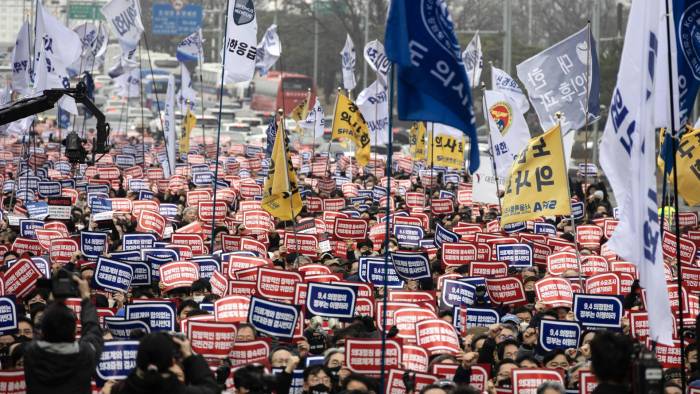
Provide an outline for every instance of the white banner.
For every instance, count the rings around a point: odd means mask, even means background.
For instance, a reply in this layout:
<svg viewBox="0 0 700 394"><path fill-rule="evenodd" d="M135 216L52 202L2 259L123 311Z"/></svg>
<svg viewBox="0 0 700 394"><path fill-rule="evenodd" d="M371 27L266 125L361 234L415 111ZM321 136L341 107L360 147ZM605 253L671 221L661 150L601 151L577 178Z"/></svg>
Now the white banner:
<svg viewBox="0 0 700 394"><path fill-rule="evenodd" d="M178 100L181 112L184 116L188 107L192 108L196 105L197 97L197 92L193 89L192 84L190 73L188 68L184 63L180 62L181 78L181 85L180 90L178 93Z"/></svg>
<svg viewBox="0 0 700 394"><path fill-rule="evenodd" d="M177 136L174 110L175 106L175 81L174 77L171 73L168 78L168 83L165 104L163 130L167 155L168 165L169 169L164 166L164 173L166 177L175 174L175 165L177 140Z"/></svg>
<svg viewBox="0 0 700 394"><path fill-rule="evenodd" d="M119 42L123 53L126 54L133 52L137 47L142 34L144 30L141 19L140 10L138 2L134 0L113 0L100 9L111 28L112 32Z"/></svg>
<svg viewBox="0 0 700 394"><path fill-rule="evenodd" d="M478 87L482 70L483 70L483 57L479 33L477 32L463 52L461 56L464 63L466 72L472 88Z"/></svg>
<svg viewBox="0 0 700 394"><path fill-rule="evenodd" d="M484 111L489 123L492 152L496 166L496 170L499 177L505 179L509 174L513 162L522 149L526 147L531 137L528 126L523 115L517 106L504 94L500 92L490 90L486 90L484 94Z"/></svg>
<svg viewBox="0 0 700 394"><path fill-rule="evenodd" d="M492 66L491 68L492 82L492 90L501 92L510 98L518 107L523 114L529 110L530 106L529 100L516 81L506 72L496 67Z"/></svg>
<svg viewBox="0 0 700 394"><path fill-rule="evenodd" d="M29 30L29 26L28 22L24 22L20 28L12 54L12 61L11 65L12 69L12 74L11 85L13 90L18 92L22 95L26 95L30 93L30 71L31 63L30 59Z"/></svg>
<svg viewBox="0 0 700 394"><path fill-rule="evenodd" d="M385 86L378 79L362 91L357 98L356 103L360 110L369 128L370 133L370 137L374 142L376 146L384 145L388 144L388 123L389 119L388 96Z"/></svg>
<svg viewBox="0 0 700 394"><path fill-rule="evenodd" d="M477 171L472 176L472 200L474 203L497 204L499 203L497 193L497 189L503 190L504 178L498 178L498 189L494 173L490 157L487 155L481 155L480 159L480 163L482 163Z"/></svg>
<svg viewBox="0 0 700 394"><path fill-rule="evenodd" d="M257 23L255 7L252 0L229 0L228 7L229 13L228 18L224 52L225 75L225 79L227 83L246 82L252 80L254 75L255 69L257 46Z"/></svg>
<svg viewBox="0 0 700 394"><path fill-rule="evenodd" d="M256 68L261 76L266 75L280 57L282 50L281 43L277 31L277 26L273 23L266 31L262 39L257 47Z"/></svg>
<svg viewBox="0 0 700 394"><path fill-rule="evenodd" d="M354 72L356 61L356 56L353 42L349 34L346 37L346 41L342 51L340 53L341 57L341 61L343 80L343 85L345 90L351 90L355 88L356 84L355 76Z"/></svg>
<svg viewBox="0 0 700 394"><path fill-rule="evenodd" d="M300 122L300 126L306 130L313 129L315 138L322 138L324 132L325 124L324 116L324 112L321 106L318 98L316 98L314 106L310 108L307 117L304 121Z"/></svg>
<svg viewBox="0 0 700 394"><path fill-rule="evenodd" d="M387 85L387 78L390 62L386 56L383 44L379 40L374 40L366 43L364 50L364 58L368 65L376 72L378 80L385 88Z"/></svg>

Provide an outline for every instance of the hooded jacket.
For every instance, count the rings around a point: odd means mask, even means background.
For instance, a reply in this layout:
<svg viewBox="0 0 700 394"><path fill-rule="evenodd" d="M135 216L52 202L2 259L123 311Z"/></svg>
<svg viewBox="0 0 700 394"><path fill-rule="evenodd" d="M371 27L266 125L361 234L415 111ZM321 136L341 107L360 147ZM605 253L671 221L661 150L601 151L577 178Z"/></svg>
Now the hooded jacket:
<svg viewBox="0 0 700 394"><path fill-rule="evenodd" d="M99 325L96 309L89 299L83 299L81 303L80 321L82 328L80 341L53 343L41 340L36 340L31 342L24 356L24 365L27 394L91 394L91 378L94 373L102 351L103 345L102 331Z"/></svg>

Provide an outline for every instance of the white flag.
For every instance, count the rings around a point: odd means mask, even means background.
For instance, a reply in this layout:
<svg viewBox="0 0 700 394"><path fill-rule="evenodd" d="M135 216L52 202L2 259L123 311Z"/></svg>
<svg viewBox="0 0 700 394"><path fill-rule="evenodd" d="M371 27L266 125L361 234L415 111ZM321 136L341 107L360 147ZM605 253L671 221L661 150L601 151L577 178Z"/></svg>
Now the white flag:
<svg viewBox="0 0 700 394"><path fill-rule="evenodd" d="M105 26L101 24L97 25L90 23L84 23L77 26L73 29L78 35L82 44L82 55L71 67L76 74L80 74L84 71L96 68L103 64L108 42L108 34Z"/></svg>
<svg viewBox="0 0 700 394"><path fill-rule="evenodd" d="M310 109L307 115L307 118L300 123L300 127L307 130L313 129L315 138L320 138L323 136L325 127L325 116L318 97L316 97L314 106Z"/></svg>
<svg viewBox="0 0 700 394"><path fill-rule="evenodd" d="M257 34L257 22L255 8L254 4L252 0L229 0L228 7L229 11L224 51L225 79L228 83L244 82L252 80L254 75L255 69Z"/></svg>
<svg viewBox="0 0 700 394"><path fill-rule="evenodd" d="M134 51L137 47L142 34L144 30L142 23L138 1L132 0L113 0L101 8L101 12L110 26L113 33L117 38L120 44L123 54L128 54Z"/></svg>
<svg viewBox="0 0 700 394"><path fill-rule="evenodd" d="M496 176L494 176L493 166L490 163L489 157L482 155L480 158L482 164L472 176L472 199L476 204L476 202L488 204L499 204L498 194L498 190L504 190L504 178L498 177L498 185L496 182Z"/></svg>
<svg viewBox="0 0 700 394"><path fill-rule="evenodd" d="M201 28L191 34L178 44L176 51L176 58L181 62L187 62L204 61L203 56L203 41Z"/></svg>
<svg viewBox="0 0 700 394"><path fill-rule="evenodd" d="M611 184L619 209L619 223L607 245L625 260L636 264L641 286L645 288L651 340L672 346L673 325L662 255L656 186L655 127L655 95L669 87L660 85L659 73L666 73L667 69L659 69L659 62L666 54L657 52L657 44L666 20L664 2L646 1L642 2L634 1L631 8L623 48L617 82L610 105L610 113L600 145L600 164Z"/></svg>
<svg viewBox="0 0 700 394"><path fill-rule="evenodd" d="M362 91L357 98L356 103L368 126L371 140L378 146L388 144L388 122L389 118L388 97L386 88L378 79Z"/></svg>
<svg viewBox="0 0 700 394"><path fill-rule="evenodd" d="M166 178L175 173L175 166L177 139L176 127L174 110L175 108L175 81L174 77L171 73L168 78L168 82L166 96L164 112L164 118L163 129L168 163L167 170L164 165L164 174Z"/></svg>
<svg viewBox="0 0 700 394"><path fill-rule="evenodd" d="M266 75L280 57L282 52L281 43L277 33L277 26L273 23L266 31L263 37L257 47L256 64L256 68L261 76Z"/></svg>
<svg viewBox="0 0 700 394"><path fill-rule="evenodd" d="M41 92L46 89L57 88L70 88L70 77L67 67L75 62L80 57L82 50L82 45L77 34L62 24L52 15L44 10L42 4L38 1L36 24L35 67L34 65L35 79L34 92ZM74 100L65 95L59 102L62 108L77 116L77 107Z"/></svg>
<svg viewBox="0 0 700 394"><path fill-rule="evenodd" d="M190 73L186 65L182 62L180 63L181 75L181 86L180 90L178 94L178 100L180 104L180 110L183 115L185 114L188 107L192 108L195 106L197 98L197 94L192 85Z"/></svg>
<svg viewBox="0 0 700 394"><path fill-rule="evenodd" d="M18 92L22 95L26 95L30 93L30 74L31 60L29 38L29 26L28 22L24 22L20 28L12 54L11 66L12 70L11 86L13 90Z"/></svg>
<svg viewBox="0 0 700 394"><path fill-rule="evenodd" d="M374 40L366 43L364 50L364 58L367 63L376 73L378 79L383 86L387 87L387 78L390 62L386 56L383 44L379 40Z"/></svg>
<svg viewBox="0 0 700 394"><path fill-rule="evenodd" d="M138 68L134 68L127 73L124 73L114 79L114 82L118 88L117 95L126 98L138 97L140 94L140 76L141 72Z"/></svg>
<svg viewBox="0 0 700 394"><path fill-rule="evenodd" d="M492 90L501 92L510 98L513 103L515 103L523 114L527 112L530 108L530 104L527 97L520 87L516 80L515 80L506 72L496 67L492 66L491 68L492 82Z"/></svg>
<svg viewBox="0 0 700 394"><path fill-rule="evenodd" d="M489 123L492 152L497 173L499 177L504 179L509 175L512 164L517 156L527 145L530 139L530 134L528 126L522 113L512 101L504 94L500 92L490 90L486 90L484 94L484 111Z"/></svg>
<svg viewBox="0 0 700 394"><path fill-rule="evenodd" d="M469 81L472 88L478 87L482 70L483 70L483 57L481 43L479 33L477 32L468 45L462 53L462 58Z"/></svg>
<svg viewBox="0 0 700 394"><path fill-rule="evenodd" d="M340 52L341 58L341 63L343 79L343 83L344 89L348 90L352 90L356 86L355 73L354 73L356 61L356 56L353 42L349 34L346 37L346 41L342 51Z"/></svg>

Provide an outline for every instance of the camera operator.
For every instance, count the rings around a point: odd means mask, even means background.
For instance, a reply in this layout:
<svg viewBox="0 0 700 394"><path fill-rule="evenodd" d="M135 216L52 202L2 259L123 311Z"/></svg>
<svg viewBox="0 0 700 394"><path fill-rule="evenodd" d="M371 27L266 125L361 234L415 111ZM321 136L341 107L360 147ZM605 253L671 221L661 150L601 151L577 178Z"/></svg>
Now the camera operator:
<svg viewBox="0 0 700 394"><path fill-rule="evenodd" d="M590 343L591 352L592 370L599 382L598 386L594 389L593 394L622 394L631 392L629 385L628 376L633 348L631 341L628 337L606 331L599 331Z"/></svg>
<svg viewBox="0 0 700 394"><path fill-rule="evenodd" d="M90 301L90 288L88 282L69 272L65 279L77 283L77 292L81 299L80 319L82 328L80 340L76 342L76 318L73 312L60 301L55 301L47 307L41 320L41 338L30 343L24 355L24 363L27 394L62 393L91 393L91 378L103 348L103 339L95 306Z"/></svg>
<svg viewBox="0 0 700 394"><path fill-rule="evenodd" d="M193 353L189 340L176 334L162 333L149 334L141 339L138 349L135 368L126 379L117 383L109 382L103 389L103 393L112 394L216 394L220 391L209 368L203 357Z"/></svg>

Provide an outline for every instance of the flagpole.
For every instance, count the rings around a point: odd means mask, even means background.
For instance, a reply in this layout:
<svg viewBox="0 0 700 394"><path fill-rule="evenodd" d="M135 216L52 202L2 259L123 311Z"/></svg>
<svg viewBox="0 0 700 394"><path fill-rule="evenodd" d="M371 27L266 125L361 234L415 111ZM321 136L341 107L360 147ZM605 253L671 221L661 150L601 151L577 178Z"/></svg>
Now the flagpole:
<svg viewBox="0 0 700 394"><path fill-rule="evenodd" d="M590 75L592 56L592 41L591 22L589 18L587 22L587 62L585 76L586 81L585 94L585 111L584 116L585 120L584 127L585 140L584 149L584 172L583 176L587 191L588 188L588 171L589 153L588 146L590 131L588 118L589 112L590 84L591 86ZM583 201L584 207L584 216L587 212L587 200L585 192ZM567 181L568 179L568 172L567 174Z"/></svg>
<svg viewBox="0 0 700 394"><path fill-rule="evenodd" d="M141 44L140 41L138 45L139 51L139 87L140 91L139 93L141 112L141 117L142 125L141 123L142 152L142 167L145 171L145 129L143 126L143 110L144 106L143 101L143 93L144 95L143 86L142 58ZM128 130L129 116L127 111L126 124ZM167 147L165 143L165 133L164 135L164 147L167 155ZM160 113L158 110L158 115L160 118ZM163 128L163 134L165 131Z"/></svg>
<svg viewBox="0 0 700 394"><path fill-rule="evenodd" d="M198 63L198 67L199 81L200 83L199 88L200 92L201 114L203 120L205 114L204 109L203 83L202 71L203 59L203 53L199 53ZM206 147L205 127L206 122L202 121L201 128L202 126L202 145ZM206 158L206 148L204 150L204 155ZM201 36L200 38L200 44L202 44ZM224 74L224 70L222 68L222 75Z"/></svg>
<svg viewBox="0 0 700 394"><path fill-rule="evenodd" d="M576 235L577 233L575 219L572 211L570 214L570 219L574 235L574 246L578 271L579 284L583 285L581 259L576 239ZM571 204L571 191L569 183L568 171L567 164L567 159L564 151L562 155L563 161L563 167L565 171L566 184L568 199L568 203ZM555 115L557 119L557 123L559 128L560 139L562 148L563 151L564 147L563 134L561 128L561 121L562 113L558 111Z"/></svg>
<svg viewBox="0 0 700 394"><path fill-rule="evenodd" d="M289 193L290 213L291 220L292 224L293 232L296 240L297 231L296 224L296 218L294 212L293 196L294 192L289 175L289 167L291 166L290 159L288 149L288 139L285 128L283 124L284 120L284 112L282 109L278 109L278 113L280 117L281 121L281 127L278 127L277 133L283 132L283 138L281 139L285 162L285 168L284 175L286 179L287 189ZM296 259L294 263L295 268L299 268ZM285 226L285 232L286 230L286 224Z"/></svg>
<svg viewBox="0 0 700 394"><path fill-rule="evenodd" d="M222 62L221 83L219 89L219 106L217 128L216 151L215 167L213 187L213 212L211 225L210 242L210 253L214 253L215 241L213 236L215 228L216 214L217 190L217 186L219 167L220 140L221 130L221 122L223 102L223 91L225 79L225 66L227 49L228 45L225 41L222 57ZM226 3L226 15L224 25L224 32L227 31L229 11L229 0Z"/></svg>
<svg viewBox="0 0 700 394"><path fill-rule="evenodd" d="M431 122L430 141L430 179L431 179L430 183L430 187L428 188L429 192L428 204L430 207L432 200L433 191L434 173L433 175L434 167L434 126L435 122ZM432 208L431 210L431 217L432 215Z"/></svg>
<svg viewBox="0 0 700 394"><path fill-rule="evenodd" d="M496 185L496 192L499 208L499 213L503 214L502 213L502 205L500 192L499 187L499 180L496 162L494 152L491 134L489 129L488 137L489 141L490 155L494 177ZM483 111L486 124L489 124L489 119L487 109L486 101L484 93L485 89L485 83L481 83Z"/></svg>
<svg viewBox="0 0 700 394"><path fill-rule="evenodd" d="M686 356L682 333L685 329L684 318L684 312L682 300L682 276L681 251L680 244L681 238L679 222L678 183L676 158L678 147L678 139L680 131L676 134L674 93L673 84L673 58L671 52L671 46L676 44L671 42L671 30L670 25L675 22L671 18L671 10L670 12L668 1L665 1L666 13L667 54L670 109L672 150L674 201L674 214L676 245L677 289L679 322L678 327L678 336L681 340L680 352L681 354L681 380L682 392L686 392L686 373L685 368Z"/></svg>
<svg viewBox="0 0 700 394"><path fill-rule="evenodd" d="M329 173L330 169L330 155L331 147L333 140L333 132L335 124L335 120L337 109L338 102L338 98L341 93L341 89L342 88L338 87L337 92L333 115L331 126L331 138L329 141L327 151L327 161L326 172Z"/></svg>
<svg viewBox="0 0 700 394"><path fill-rule="evenodd" d="M384 245L384 272L383 276L384 292L382 313L381 338L381 353L380 386L382 391L384 391L385 383L386 355L386 349L387 331L386 333L388 289L387 285L388 279L389 253L389 239L391 219L390 217L391 211L391 177L393 145L393 136L391 131L388 136L386 172L387 180L386 225ZM389 104L388 129L392 130L392 114L394 86L394 70L393 63L389 63L388 78L389 76Z"/></svg>

